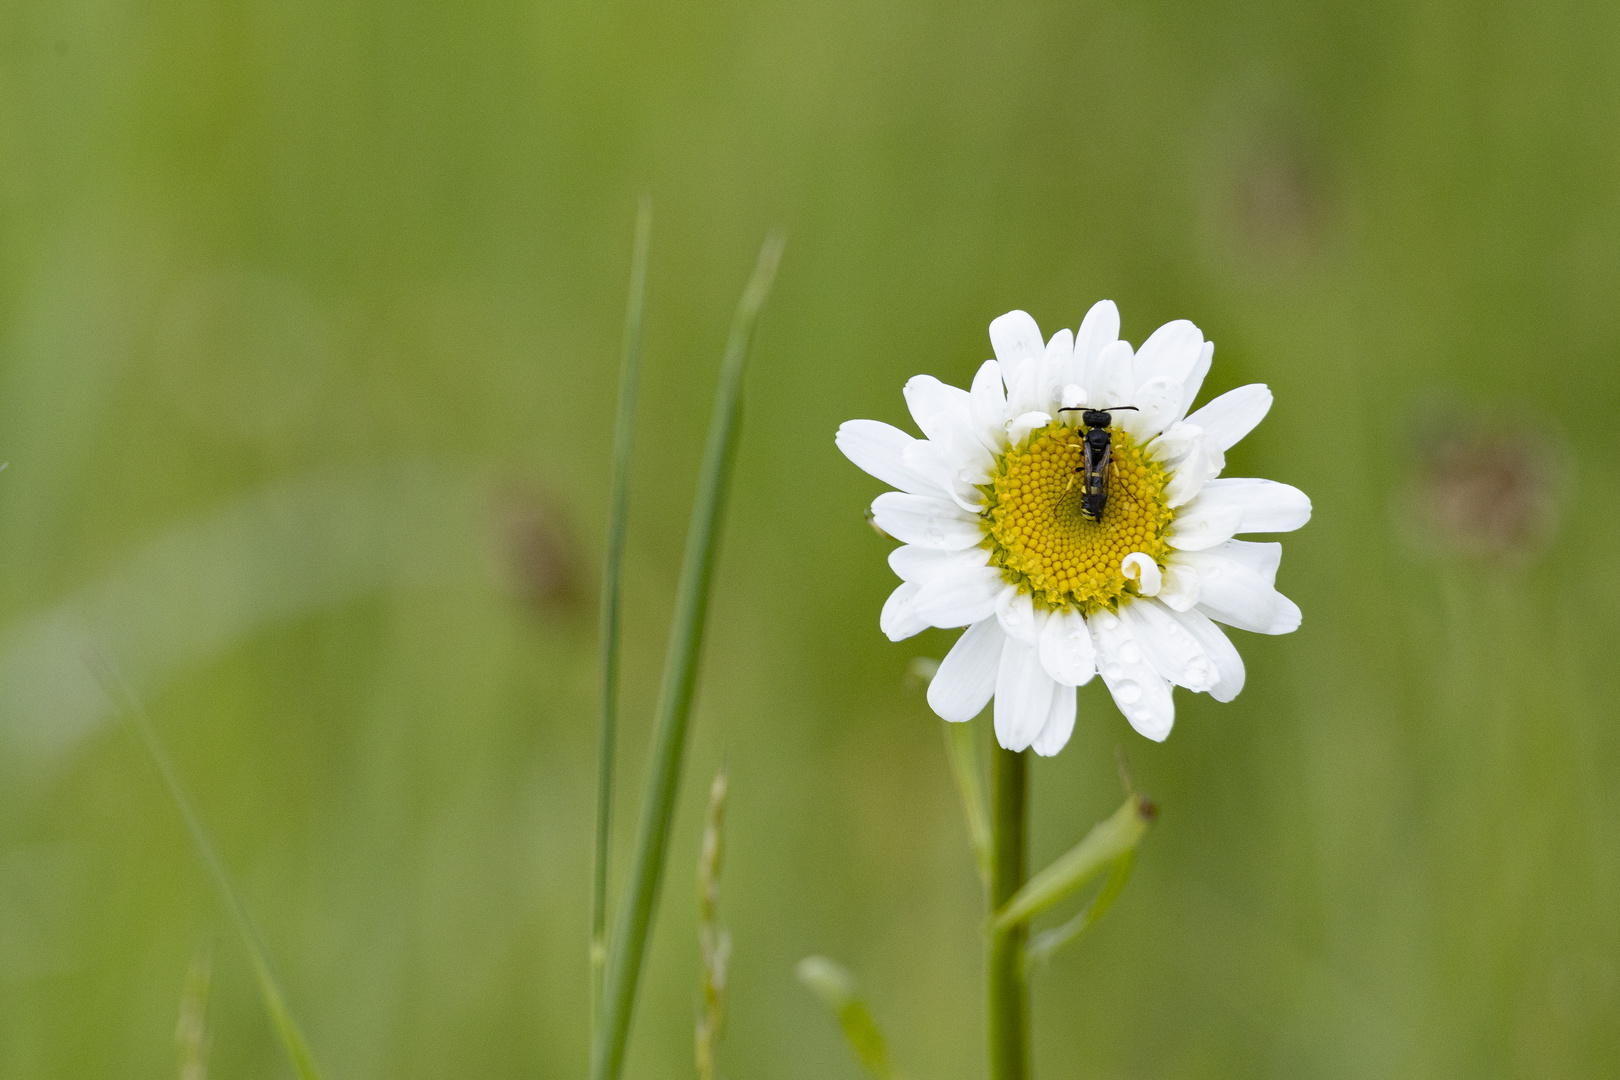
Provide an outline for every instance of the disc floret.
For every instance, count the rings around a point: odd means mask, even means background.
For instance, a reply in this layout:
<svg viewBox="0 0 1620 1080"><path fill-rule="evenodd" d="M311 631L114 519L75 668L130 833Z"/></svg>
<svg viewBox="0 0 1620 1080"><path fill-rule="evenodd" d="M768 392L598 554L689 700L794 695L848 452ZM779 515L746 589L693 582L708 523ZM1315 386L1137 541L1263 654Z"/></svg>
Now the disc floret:
<svg viewBox="0 0 1620 1080"><path fill-rule="evenodd" d="M984 516L992 564L1002 568L1003 576L1049 609L1075 608L1085 614L1116 608L1123 597L1134 594L1135 584L1122 573L1121 563L1131 553L1142 552L1163 566L1170 554L1166 533L1174 514L1163 495L1169 478L1163 466L1149 458L1128 432L1112 427L1112 461L1107 479L1107 503L1098 521L1084 516L1077 470L1084 459L1081 438L1075 429L1056 421L1034 432L1000 459L995 477L986 490L991 502Z"/></svg>

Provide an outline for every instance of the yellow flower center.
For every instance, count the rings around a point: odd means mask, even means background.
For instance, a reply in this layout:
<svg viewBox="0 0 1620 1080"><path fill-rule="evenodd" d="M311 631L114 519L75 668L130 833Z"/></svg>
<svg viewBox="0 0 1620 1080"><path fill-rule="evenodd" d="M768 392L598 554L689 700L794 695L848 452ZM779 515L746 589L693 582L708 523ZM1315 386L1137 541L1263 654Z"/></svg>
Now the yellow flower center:
<svg viewBox="0 0 1620 1080"><path fill-rule="evenodd" d="M1032 433L1024 447L1008 450L988 491L991 502L985 518L992 564L1002 568L1005 578L1051 608L1077 607L1086 614L1116 606L1123 595L1134 594L1135 583L1124 576L1120 562L1133 552L1143 552L1162 567L1170 551L1164 535L1174 515L1163 495L1169 477L1162 465L1149 459L1129 433L1111 427L1112 461L1106 480L1106 504L1098 521L1083 515L1081 493L1082 439L1079 431L1056 422Z"/></svg>

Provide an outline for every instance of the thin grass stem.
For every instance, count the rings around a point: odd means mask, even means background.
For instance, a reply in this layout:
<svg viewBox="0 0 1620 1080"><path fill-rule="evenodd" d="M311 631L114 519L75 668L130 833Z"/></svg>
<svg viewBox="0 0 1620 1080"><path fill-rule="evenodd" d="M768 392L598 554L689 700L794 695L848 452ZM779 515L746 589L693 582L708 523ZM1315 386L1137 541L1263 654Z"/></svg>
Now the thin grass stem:
<svg viewBox="0 0 1620 1080"><path fill-rule="evenodd" d="M670 641L656 714L649 775L629 881L618 914L605 980L602 1027L593 1048L592 1071L593 1080L616 1080L622 1067L635 999L663 874L697 677L712 576L716 560L728 488L739 437L742 401L741 380L752 336L780 259L784 236L772 232L763 245L754 272L739 301L725 351L686 544Z"/></svg>
<svg viewBox="0 0 1620 1080"><path fill-rule="evenodd" d="M650 247L651 201L645 194L639 199L623 340L620 380L611 469L609 510L601 596L601 710L590 941L590 1029L593 1046L600 1022L603 983L607 954L606 933L608 870L615 771L619 672L621 571L626 532L634 412L639 380L646 281Z"/></svg>
<svg viewBox="0 0 1620 1080"><path fill-rule="evenodd" d="M286 996L272 966L269 951L244 902L237 891L167 753L133 691L104 657L91 657L89 666L122 716L138 736L183 819L200 858L209 873L249 955L265 1007L287 1055L301 1080L322 1080L305 1037L286 1003Z"/></svg>

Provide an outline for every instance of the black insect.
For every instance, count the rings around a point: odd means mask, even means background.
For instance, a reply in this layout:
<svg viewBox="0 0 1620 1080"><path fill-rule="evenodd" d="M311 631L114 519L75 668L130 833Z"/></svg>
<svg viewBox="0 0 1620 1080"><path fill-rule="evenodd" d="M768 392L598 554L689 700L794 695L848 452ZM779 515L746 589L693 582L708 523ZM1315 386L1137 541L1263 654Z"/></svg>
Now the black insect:
<svg viewBox="0 0 1620 1080"><path fill-rule="evenodd" d="M1140 411L1134 406L1120 406L1102 410L1079 407L1067 407L1058 411L1080 411L1082 423L1086 428L1082 443L1083 460L1076 472L1081 477L1081 512L1090 520L1100 520L1106 504L1108 471L1111 463L1111 436L1109 430L1112 411Z"/></svg>

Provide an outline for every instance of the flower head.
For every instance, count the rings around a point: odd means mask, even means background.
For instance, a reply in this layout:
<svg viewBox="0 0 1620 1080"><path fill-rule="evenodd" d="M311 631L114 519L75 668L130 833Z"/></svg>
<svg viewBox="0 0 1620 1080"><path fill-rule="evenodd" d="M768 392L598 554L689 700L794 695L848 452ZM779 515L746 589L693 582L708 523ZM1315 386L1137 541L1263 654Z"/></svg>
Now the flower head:
<svg viewBox="0 0 1620 1080"><path fill-rule="evenodd" d="M879 495L872 508L875 525L902 543L888 558L902 582L883 607L880 626L896 642L932 627L966 627L929 685L929 704L947 721L971 720L994 698L994 727L1002 747L1053 755L1067 742L1075 722L1076 688L1099 673L1132 727L1155 741L1168 737L1175 716L1171 690L1176 684L1228 702L1242 689L1242 658L1215 622L1267 634L1289 633L1300 624L1299 608L1273 588L1282 545L1235 540L1235 534L1292 531L1310 519L1310 500L1297 488L1263 479L1219 479L1226 451L1261 422L1273 399L1264 384L1239 387L1187 415L1213 359L1213 345L1187 320L1165 324L1136 350L1118 338L1118 309L1108 300L1093 306L1076 333L1061 329L1047 342L1027 312L1010 311L989 326L996 359L985 361L967 391L920 374L903 391L922 440L875 420L850 420L837 431L837 446L860 468L900 490ZM1087 502L1088 482L1101 494Z"/></svg>

